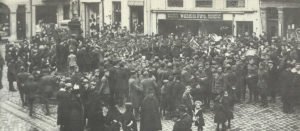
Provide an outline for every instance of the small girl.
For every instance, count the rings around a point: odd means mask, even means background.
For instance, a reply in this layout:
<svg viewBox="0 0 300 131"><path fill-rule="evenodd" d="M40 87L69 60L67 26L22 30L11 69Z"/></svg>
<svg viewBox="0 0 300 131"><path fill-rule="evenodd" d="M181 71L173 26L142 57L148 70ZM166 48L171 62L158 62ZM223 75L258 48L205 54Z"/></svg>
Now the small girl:
<svg viewBox="0 0 300 131"><path fill-rule="evenodd" d="M195 125L196 126L198 127L198 131L203 131L203 126L205 126L205 124L203 116L203 110L201 106L202 106L202 102L200 101L195 101L194 117Z"/></svg>
<svg viewBox="0 0 300 131"><path fill-rule="evenodd" d="M78 66L77 65L77 61L76 63L77 59L76 56L73 50L70 50L70 55L69 55L67 60L68 62L68 67L70 72L72 72L76 70Z"/></svg>

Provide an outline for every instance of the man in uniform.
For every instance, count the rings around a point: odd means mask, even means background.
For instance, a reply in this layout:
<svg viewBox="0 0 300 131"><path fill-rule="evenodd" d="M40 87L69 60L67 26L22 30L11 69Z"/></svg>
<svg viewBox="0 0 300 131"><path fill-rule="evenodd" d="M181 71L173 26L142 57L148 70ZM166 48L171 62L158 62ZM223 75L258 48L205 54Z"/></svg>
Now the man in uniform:
<svg viewBox="0 0 300 131"><path fill-rule="evenodd" d="M124 63L122 61L120 64L119 62L119 67L117 71L117 84L116 88L117 87L116 91L117 91L116 93L118 101L119 100L126 100L128 97L128 89L129 75L129 71L128 69L124 67Z"/></svg>
<svg viewBox="0 0 300 131"><path fill-rule="evenodd" d="M257 102L258 102L258 89L257 85L258 79L258 68L255 64L254 59L251 59L249 65L247 67L248 70L247 79L246 79L249 91L249 101L247 102L251 103L253 99L254 96L254 101Z"/></svg>
<svg viewBox="0 0 300 131"><path fill-rule="evenodd" d="M25 95L24 84L27 80L30 75L30 73L26 72L26 70L24 66L21 66L20 69L20 71L17 75L17 85L20 95L23 107L24 106L27 104L25 100L26 100Z"/></svg>
<svg viewBox="0 0 300 131"><path fill-rule="evenodd" d="M101 79L100 86L99 90L96 90L97 93L103 98L104 104L108 105L109 104L112 102L111 99L111 93L110 91L108 79L109 75L110 75L108 70L105 70L104 76Z"/></svg>
<svg viewBox="0 0 300 131"><path fill-rule="evenodd" d="M155 81L156 80L152 80L154 79L150 77L148 72L146 70L143 74L144 78L141 82L143 88L144 94L144 96L146 96L152 93L155 94L155 97L158 98L158 94L157 85Z"/></svg>
<svg viewBox="0 0 300 131"><path fill-rule="evenodd" d="M3 67L5 63L4 58L3 59L1 52L0 55L0 89L4 88L3 87L2 82L3 68Z"/></svg>
<svg viewBox="0 0 300 131"><path fill-rule="evenodd" d="M247 71L247 67L244 61L243 62L244 58L243 56L241 59L242 60L238 60L236 66L237 67L236 70L236 75L237 81L235 86L237 91L237 99L238 101L245 100L246 88L246 79Z"/></svg>
<svg viewBox="0 0 300 131"><path fill-rule="evenodd" d="M34 77L31 75L30 75L24 84L24 88L28 104L29 104L29 116L33 116L32 115L34 111L33 110L33 106L36 94L38 87L38 83L34 81Z"/></svg>
<svg viewBox="0 0 300 131"><path fill-rule="evenodd" d="M282 89L281 90L282 96L281 98L283 105L282 109L284 113L291 113L292 111L292 97L293 89L292 91L293 83L293 75L295 75L292 71L291 73L292 68L291 67L287 67L284 71L282 71L280 78L281 81L280 81ZM293 71L295 72L294 69Z"/></svg>
<svg viewBox="0 0 300 131"><path fill-rule="evenodd" d="M139 109L141 105L143 98L143 90L139 83L138 79L137 74L136 72L131 72L133 73L129 80L129 98L131 99L129 99L132 104L134 111L135 118L138 120L140 116L139 113L140 115L140 111Z"/></svg>
<svg viewBox="0 0 300 131"><path fill-rule="evenodd" d="M16 81L17 72L17 68L16 61L14 60L12 60L8 62L8 66L7 77L9 84L9 91L15 92L16 90L14 87L13 82Z"/></svg>

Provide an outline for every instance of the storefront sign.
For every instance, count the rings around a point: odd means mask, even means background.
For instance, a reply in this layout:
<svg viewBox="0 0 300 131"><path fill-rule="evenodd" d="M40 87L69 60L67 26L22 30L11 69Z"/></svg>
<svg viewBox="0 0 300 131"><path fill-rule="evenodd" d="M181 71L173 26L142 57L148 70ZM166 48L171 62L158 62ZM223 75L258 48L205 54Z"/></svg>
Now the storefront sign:
<svg viewBox="0 0 300 131"><path fill-rule="evenodd" d="M204 13L168 13L167 15L167 19L194 19L209 20L221 20L223 19L223 15L218 13L210 13L212 14Z"/></svg>

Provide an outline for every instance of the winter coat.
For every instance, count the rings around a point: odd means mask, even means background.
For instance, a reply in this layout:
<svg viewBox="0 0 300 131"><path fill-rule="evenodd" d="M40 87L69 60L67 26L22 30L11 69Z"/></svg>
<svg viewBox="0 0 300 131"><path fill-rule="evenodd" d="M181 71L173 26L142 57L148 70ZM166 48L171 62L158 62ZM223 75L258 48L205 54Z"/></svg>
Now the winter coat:
<svg viewBox="0 0 300 131"><path fill-rule="evenodd" d="M227 89L225 87L224 84L224 76L221 74L215 74L212 81L212 93L219 94Z"/></svg>
<svg viewBox="0 0 300 131"><path fill-rule="evenodd" d="M214 115L215 113L214 118L214 122L217 123L224 123L227 119L226 111L225 110L225 106L224 108L223 104L219 103L216 103L214 106Z"/></svg>
<svg viewBox="0 0 300 131"><path fill-rule="evenodd" d="M173 127L173 131L193 131L191 130L193 121L192 122L192 117L188 114L182 114L184 115L180 117L178 121L176 121Z"/></svg>
<svg viewBox="0 0 300 131"><path fill-rule="evenodd" d="M57 125L61 125L64 126L69 124L69 116L70 118L69 113L70 107L69 105L71 94L65 91L58 91L57 96L58 103L57 114Z"/></svg>
<svg viewBox="0 0 300 131"><path fill-rule="evenodd" d="M129 81L129 94L130 100L132 103L133 108L139 108L141 105L143 97L143 90L141 86L142 85L139 85L137 80L133 78L130 78Z"/></svg>
<svg viewBox="0 0 300 131"><path fill-rule="evenodd" d="M69 117L69 127L66 129L69 129L71 131L84 131L85 122L84 117L84 111L83 106L81 102L80 98L76 97L77 96L72 96L71 99L70 103L68 104L70 104Z"/></svg>
<svg viewBox="0 0 300 131"><path fill-rule="evenodd" d="M140 127L140 131L155 131L162 130L162 125L160 117L159 107L159 103L156 97L151 95L149 95L145 97L142 103L141 110L141 116Z"/></svg>
<svg viewBox="0 0 300 131"><path fill-rule="evenodd" d="M194 110L195 124L195 126L200 127L205 126L205 123L203 115L203 110L202 109L200 110Z"/></svg>

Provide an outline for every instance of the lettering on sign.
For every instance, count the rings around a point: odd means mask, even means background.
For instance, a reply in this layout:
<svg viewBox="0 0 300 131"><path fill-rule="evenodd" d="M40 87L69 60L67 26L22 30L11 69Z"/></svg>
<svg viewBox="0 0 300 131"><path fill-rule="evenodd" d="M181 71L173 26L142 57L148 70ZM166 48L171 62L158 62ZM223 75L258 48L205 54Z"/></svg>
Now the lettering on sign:
<svg viewBox="0 0 300 131"><path fill-rule="evenodd" d="M221 20L223 19L223 15L221 14L211 13L213 14L203 13L168 13L167 15L167 19L195 19L210 20Z"/></svg>

